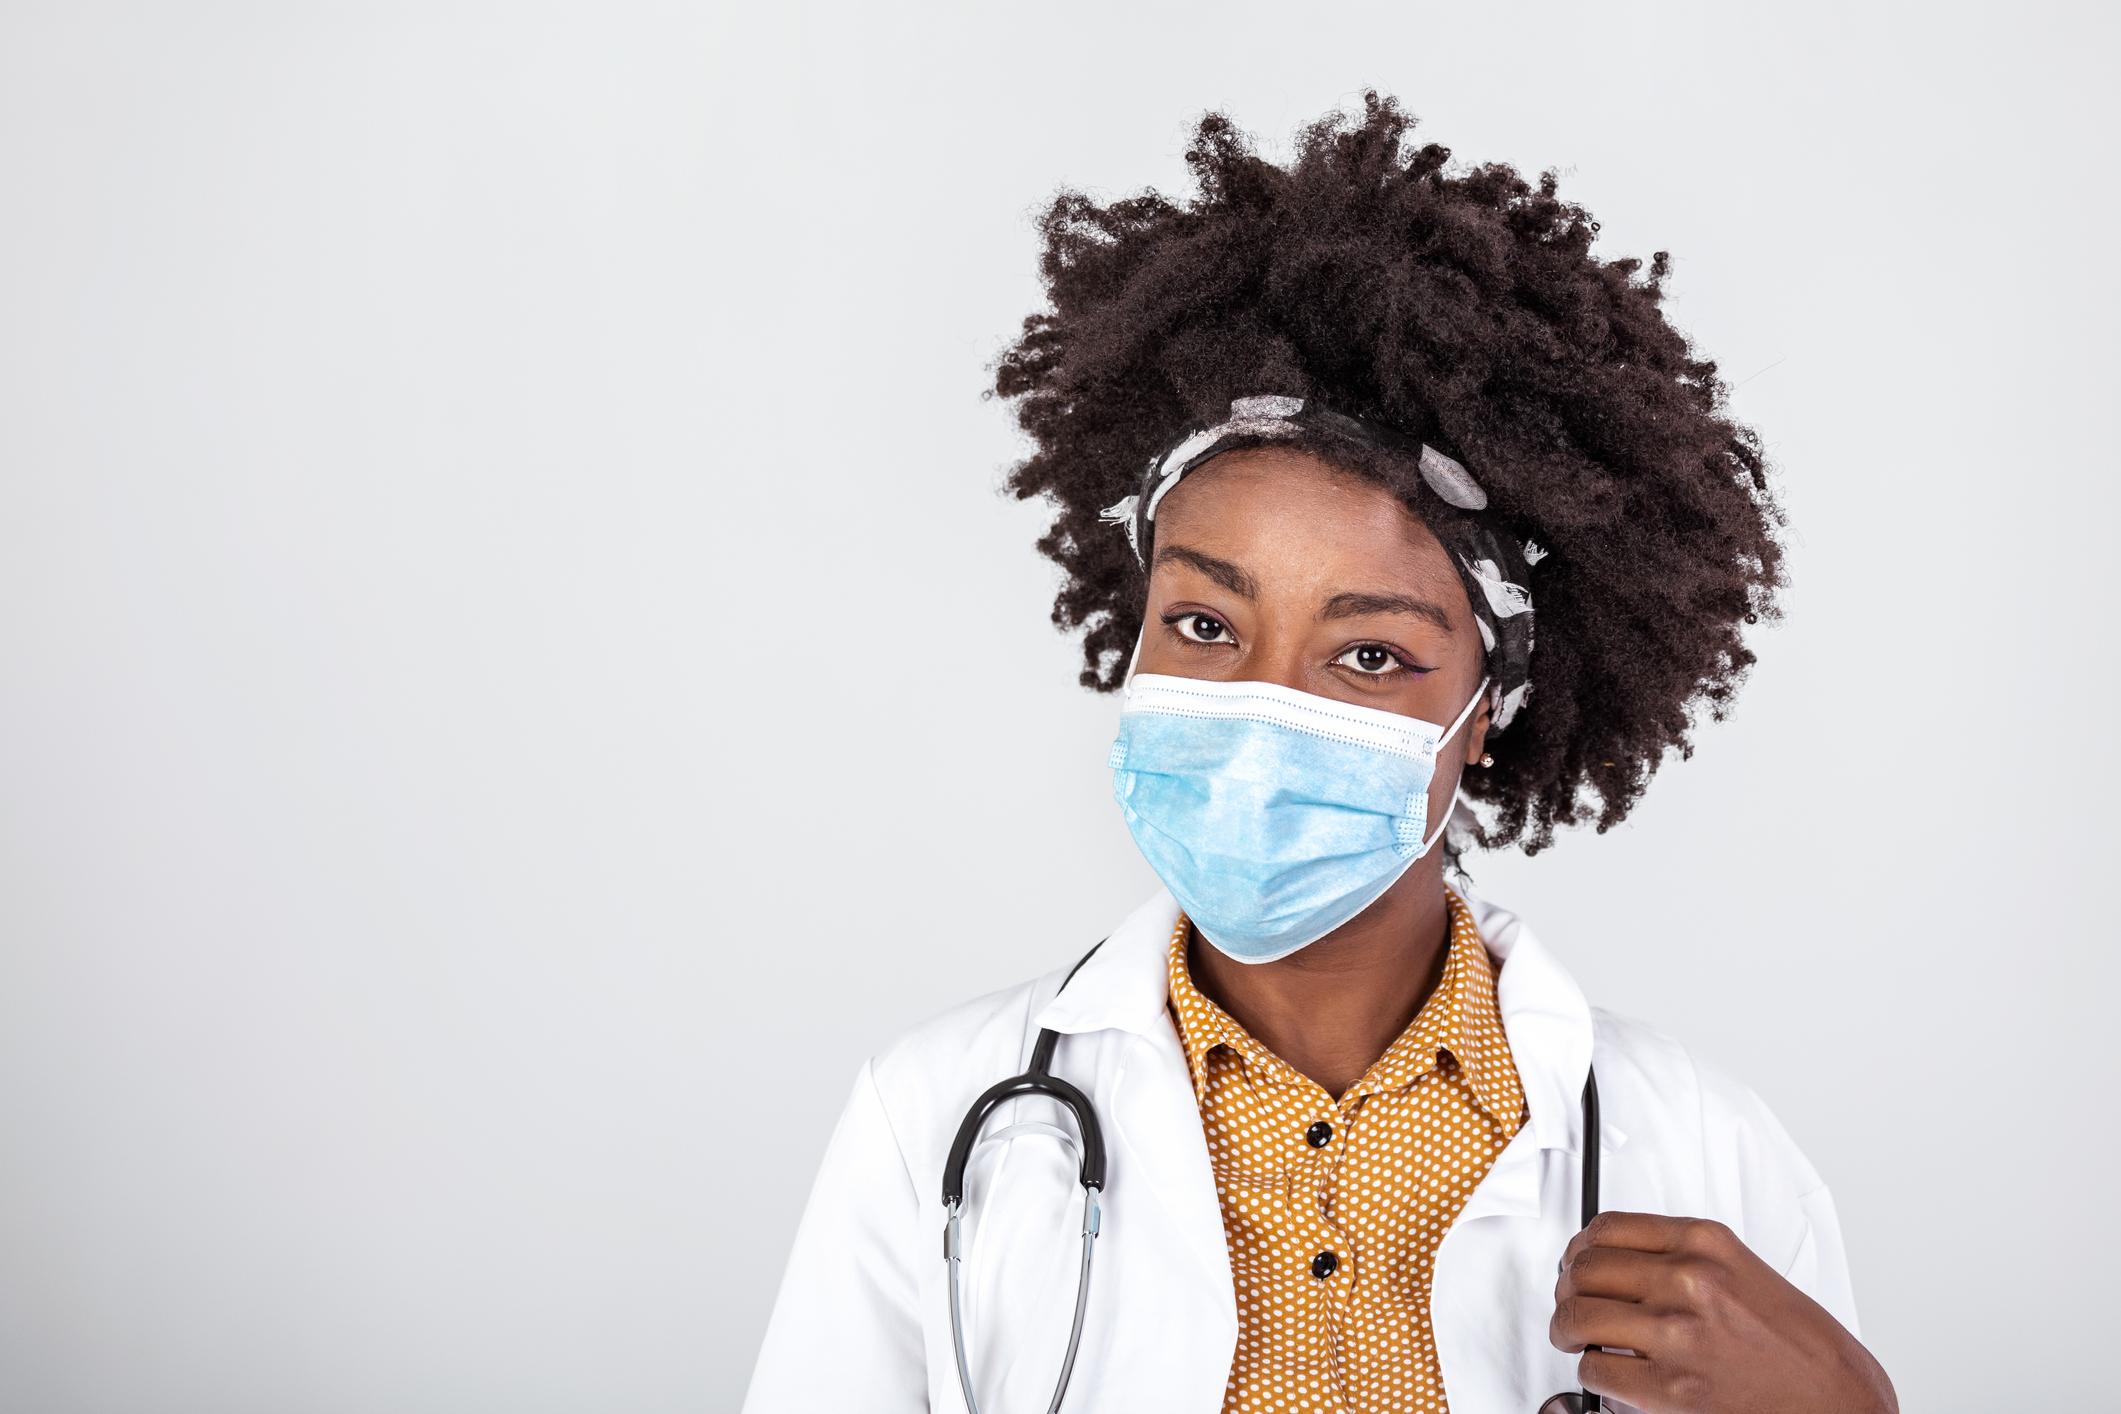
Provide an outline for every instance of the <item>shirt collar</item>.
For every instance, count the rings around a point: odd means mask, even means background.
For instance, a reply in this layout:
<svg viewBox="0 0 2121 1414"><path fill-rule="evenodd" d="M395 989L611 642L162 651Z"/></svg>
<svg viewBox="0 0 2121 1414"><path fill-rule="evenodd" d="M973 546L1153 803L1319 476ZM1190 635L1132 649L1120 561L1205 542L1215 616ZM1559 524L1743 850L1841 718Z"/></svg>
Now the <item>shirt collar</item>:
<svg viewBox="0 0 2121 1414"><path fill-rule="evenodd" d="M1573 977L1515 914L1470 894L1464 897L1487 953L1502 965L1496 980L1497 999L1538 1147L1577 1153L1581 1135L1579 1100L1592 1054L1591 1011ZM1179 1045L1167 1008L1169 993L1168 944L1180 910L1171 893L1162 889L1125 919L1081 966L1067 986L1039 1008L1032 1027L1077 1034L1114 1029ZM1057 987L1067 968L1049 974Z"/></svg>
<svg viewBox="0 0 2121 1414"><path fill-rule="evenodd" d="M1500 1023L1493 970L1468 906L1454 893L1447 892L1450 938L1442 976L1415 1018L1350 1090L1351 1097L1402 1090L1441 1065L1457 1065L1480 1106L1494 1119L1513 1130L1524 1117L1523 1093L1507 1046L1483 1042L1475 1021L1483 1015ZM1204 1094L1208 1058L1217 1046L1227 1046L1241 1057L1249 1078L1266 1083L1284 1083L1301 1077L1193 985L1187 962L1187 924L1182 914L1175 922L1167 949L1168 986L1172 1008L1197 1096Z"/></svg>
<svg viewBox="0 0 2121 1414"><path fill-rule="evenodd" d="M1512 1132L1524 1117L1523 1092L1506 1041L1499 1046L1482 1040L1481 1019L1496 1023L1494 1032L1501 1033L1495 974L1468 905L1454 892L1448 892L1450 941L1439 984L1405 1032L1396 1039L1356 1088L1377 1093L1404 1088L1447 1057L1459 1068L1480 1107Z"/></svg>
<svg viewBox="0 0 2121 1414"><path fill-rule="evenodd" d="M1206 1071L1210 1055L1219 1046L1227 1047L1239 1056L1247 1079L1255 1083L1278 1084L1299 1081L1303 1078L1192 984L1187 958L1189 923L1182 913L1175 924L1166 950L1171 1013L1181 1039L1197 1100L1206 1098Z"/></svg>

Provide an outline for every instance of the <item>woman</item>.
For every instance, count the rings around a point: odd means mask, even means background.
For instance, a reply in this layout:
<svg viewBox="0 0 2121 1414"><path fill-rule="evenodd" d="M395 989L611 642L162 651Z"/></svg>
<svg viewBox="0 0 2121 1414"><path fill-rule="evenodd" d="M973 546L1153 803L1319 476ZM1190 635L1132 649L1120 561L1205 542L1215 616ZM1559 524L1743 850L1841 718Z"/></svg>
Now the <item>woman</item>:
<svg viewBox="0 0 2121 1414"><path fill-rule="evenodd" d="M1392 101L1370 96L1364 117L1313 126L1287 169L1260 160L1222 118L1204 119L1189 157L1201 189L1192 203L1061 196L1044 219L1050 312L1031 317L996 381L1038 447L1011 485L1060 509L1040 548L1067 572L1055 619L1084 633L1085 685L1127 693L1111 764L1127 824L1166 886L1083 960L929 1022L864 1068L812 1195L746 1406L756 1414L836 1409L1045 1409L1059 1384L1079 1410L1409 1410L1525 1414L1574 1389L1644 1411L1892 1411L1892 1385L1860 1343L1834 1206L1821 1181L1757 1097L1645 1028L1589 1007L1569 976L1514 915L1445 884L1458 850L1519 842L1536 852L1562 823L1617 824L1700 712L1719 716L1751 661L1741 630L1771 611L1781 557L1757 440L1722 415L1720 383L1660 314L1664 265L1596 259L1589 215L1500 166L1453 172ZM1095 1113L1105 1172L1080 1162L1087 1120L1042 1094L1008 1099L968 1132L961 1178L949 1152L969 1106L1035 1059Z"/></svg>

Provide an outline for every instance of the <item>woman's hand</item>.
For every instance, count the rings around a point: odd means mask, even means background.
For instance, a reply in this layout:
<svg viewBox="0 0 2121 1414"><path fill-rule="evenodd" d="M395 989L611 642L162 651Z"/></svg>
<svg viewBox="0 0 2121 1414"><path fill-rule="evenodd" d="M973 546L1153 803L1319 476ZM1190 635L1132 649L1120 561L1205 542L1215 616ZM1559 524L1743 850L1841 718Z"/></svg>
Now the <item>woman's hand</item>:
<svg viewBox="0 0 2121 1414"><path fill-rule="evenodd" d="M1656 1414L1898 1414L1892 1382L1869 1352L1828 1312L1759 1259L1722 1223L1608 1211L1573 1238L1563 1257L1549 1337L1559 1350L1584 1353L1579 1367L1582 1386Z"/></svg>

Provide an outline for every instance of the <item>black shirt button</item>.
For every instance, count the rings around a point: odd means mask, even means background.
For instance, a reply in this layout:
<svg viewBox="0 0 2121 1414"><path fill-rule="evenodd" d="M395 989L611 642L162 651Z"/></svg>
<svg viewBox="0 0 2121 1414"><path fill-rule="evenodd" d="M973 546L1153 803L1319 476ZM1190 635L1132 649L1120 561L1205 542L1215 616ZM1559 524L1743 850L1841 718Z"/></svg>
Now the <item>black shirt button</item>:
<svg viewBox="0 0 2121 1414"><path fill-rule="evenodd" d="M1324 1121L1318 1121L1309 1127L1305 1135L1307 1142L1314 1148L1322 1148L1330 1142L1333 1136L1332 1126Z"/></svg>
<svg viewBox="0 0 2121 1414"><path fill-rule="evenodd" d="M1310 1269L1315 1278L1324 1279L1333 1275L1337 1269L1338 1263L1336 1254L1331 1251L1325 1251L1317 1255L1310 1264Z"/></svg>

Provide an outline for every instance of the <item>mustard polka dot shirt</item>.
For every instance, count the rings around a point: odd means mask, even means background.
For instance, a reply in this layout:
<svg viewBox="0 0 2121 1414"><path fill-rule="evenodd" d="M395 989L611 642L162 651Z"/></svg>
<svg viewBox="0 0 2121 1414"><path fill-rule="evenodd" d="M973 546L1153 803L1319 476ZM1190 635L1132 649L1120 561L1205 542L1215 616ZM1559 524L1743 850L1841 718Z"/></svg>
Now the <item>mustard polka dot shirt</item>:
<svg viewBox="0 0 2121 1414"><path fill-rule="evenodd" d="M1429 1318L1433 1260L1443 1235L1525 1118L1524 1097L1500 1018L1493 969L1463 900L1450 895L1450 945L1440 984L1408 1028L1339 1101L1266 1049L1192 984L1187 963L1190 922L1181 915L1168 950L1171 1005L1186 1050L1206 1132L1232 1261L1240 1331L1223 1407L1227 1414L1301 1414L1305 1411L1446 1411L1448 1406Z"/></svg>

